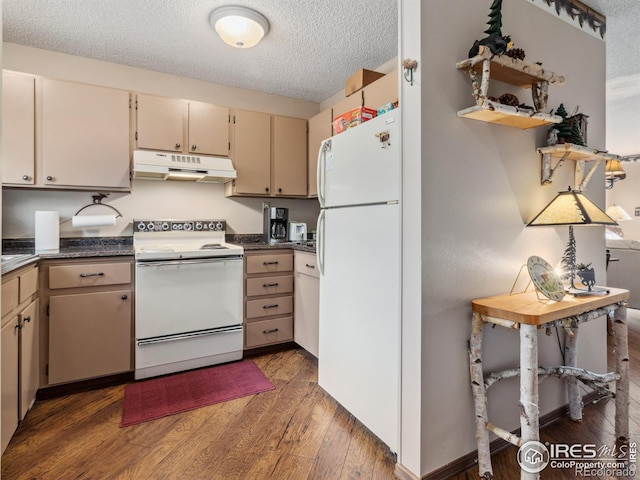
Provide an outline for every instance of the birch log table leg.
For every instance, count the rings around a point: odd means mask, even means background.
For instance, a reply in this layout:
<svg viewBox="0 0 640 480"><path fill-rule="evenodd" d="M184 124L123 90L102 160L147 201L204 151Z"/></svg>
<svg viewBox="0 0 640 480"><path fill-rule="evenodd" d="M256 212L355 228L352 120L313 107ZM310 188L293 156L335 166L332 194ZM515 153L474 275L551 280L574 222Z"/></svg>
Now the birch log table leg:
<svg viewBox="0 0 640 480"><path fill-rule="evenodd" d="M538 389L538 357L537 326L533 325L520 324L520 363L521 367L520 378L520 414L521 436L523 444L530 441L539 441L539 420ZM528 480L539 479L539 473L531 473L521 470L521 480Z"/></svg>
<svg viewBox="0 0 640 480"><path fill-rule="evenodd" d="M626 304L621 304L614 312L614 343L615 365L616 373L620 374L620 379L616 382L615 413L615 429L616 441L619 445L629 442L629 365L628 342L627 317Z"/></svg>
<svg viewBox="0 0 640 480"><path fill-rule="evenodd" d="M487 401L482 364L482 330L484 322L481 315L473 312L472 330L469 345L469 351L470 369L472 389L475 407L476 435L478 447L478 464L480 477L486 479L492 479L493 477L490 454L489 431L485 428L488 422Z"/></svg>
<svg viewBox="0 0 640 480"><path fill-rule="evenodd" d="M569 405L570 418L574 421L578 422L582 422L582 398L580 392L579 381L577 377L573 376L568 376L566 380ZM565 353L565 366L577 367L578 337L578 326L576 326L568 329L569 334L566 342Z"/></svg>

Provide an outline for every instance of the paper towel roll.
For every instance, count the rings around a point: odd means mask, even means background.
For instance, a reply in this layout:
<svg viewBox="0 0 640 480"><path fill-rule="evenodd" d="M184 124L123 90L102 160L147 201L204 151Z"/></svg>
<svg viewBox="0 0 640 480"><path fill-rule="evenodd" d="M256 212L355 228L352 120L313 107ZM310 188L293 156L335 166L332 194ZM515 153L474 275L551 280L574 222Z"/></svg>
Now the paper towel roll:
<svg viewBox="0 0 640 480"><path fill-rule="evenodd" d="M72 226L76 228L86 227L90 227L111 226L116 225L116 215L83 215L81 216L72 216Z"/></svg>
<svg viewBox="0 0 640 480"><path fill-rule="evenodd" d="M59 211L35 211L35 251L58 250L59 248Z"/></svg>

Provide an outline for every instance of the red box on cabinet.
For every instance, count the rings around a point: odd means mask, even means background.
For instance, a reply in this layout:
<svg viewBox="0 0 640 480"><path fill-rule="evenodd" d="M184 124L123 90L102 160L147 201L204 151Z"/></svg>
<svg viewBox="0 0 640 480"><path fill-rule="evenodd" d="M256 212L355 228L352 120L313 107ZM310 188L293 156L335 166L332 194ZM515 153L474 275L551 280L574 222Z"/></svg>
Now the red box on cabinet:
<svg viewBox="0 0 640 480"><path fill-rule="evenodd" d="M338 134L349 128L354 127L377 116L377 111L366 107L358 107L334 118L333 124L334 134Z"/></svg>

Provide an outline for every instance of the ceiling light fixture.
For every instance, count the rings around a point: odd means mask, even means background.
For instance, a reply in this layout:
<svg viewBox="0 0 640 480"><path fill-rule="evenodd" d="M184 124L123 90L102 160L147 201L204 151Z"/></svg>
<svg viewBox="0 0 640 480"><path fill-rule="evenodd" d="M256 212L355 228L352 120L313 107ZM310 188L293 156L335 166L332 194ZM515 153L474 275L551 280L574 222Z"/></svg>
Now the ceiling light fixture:
<svg viewBox="0 0 640 480"><path fill-rule="evenodd" d="M249 48L258 44L264 36L268 34L270 27L268 20L261 14L254 10L240 6L223 6L216 9L211 13L210 20L211 25L223 41L229 45L238 48Z"/></svg>

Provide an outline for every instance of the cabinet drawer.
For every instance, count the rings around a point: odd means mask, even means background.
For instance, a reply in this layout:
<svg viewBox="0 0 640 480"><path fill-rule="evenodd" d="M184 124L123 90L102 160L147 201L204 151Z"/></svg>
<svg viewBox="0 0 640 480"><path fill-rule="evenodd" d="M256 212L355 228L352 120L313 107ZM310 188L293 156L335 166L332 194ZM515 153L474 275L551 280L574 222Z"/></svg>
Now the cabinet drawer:
<svg viewBox="0 0 640 480"><path fill-rule="evenodd" d="M17 277L2 284L1 297L1 316L3 317L12 310L18 306L19 302L19 278Z"/></svg>
<svg viewBox="0 0 640 480"><path fill-rule="evenodd" d="M245 329L246 333L246 347L250 348L293 340L293 318L289 316L280 318L258 321L247 324Z"/></svg>
<svg viewBox="0 0 640 480"><path fill-rule="evenodd" d="M319 272L317 264L317 256L310 254L305 254L295 253L295 272L312 276L319 279Z"/></svg>
<svg viewBox="0 0 640 480"><path fill-rule="evenodd" d="M20 275L20 285L19 302L21 303L30 298L33 294L37 292L38 288L38 267L29 270L23 274Z"/></svg>
<svg viewBox="0 0 640 480"><path fill-rule="evenodd" d="M246 281L246 295L249 297L276 294L284 294L293 292L293 276L289 275L282 275L278 276L274 276L254 278L248 278Z"/></svg>
<svg viewBox="0 0 640 480"><path fill-rule="evenodd" d="M275 297L246 301L246 315L247 319L278 315L282 315L291 314L293 311L293 297L289 295L290 296Z"/></svg>
<svg viewBox="0 0 640 480"><path fill-rule="evenodd" d="M110 264L86 264L59 266L53 266L49 267L49 288L52 289L124 284L131 283L131 267L129 263L112 263Z"/></svg>
<svg viewBox="0 0 640 480"><path fill-rule="evenodd" d="M247 268L247 274L269 273L293 271L293 254L270 254L268 255L262 255L246 256Z"/></svg>

